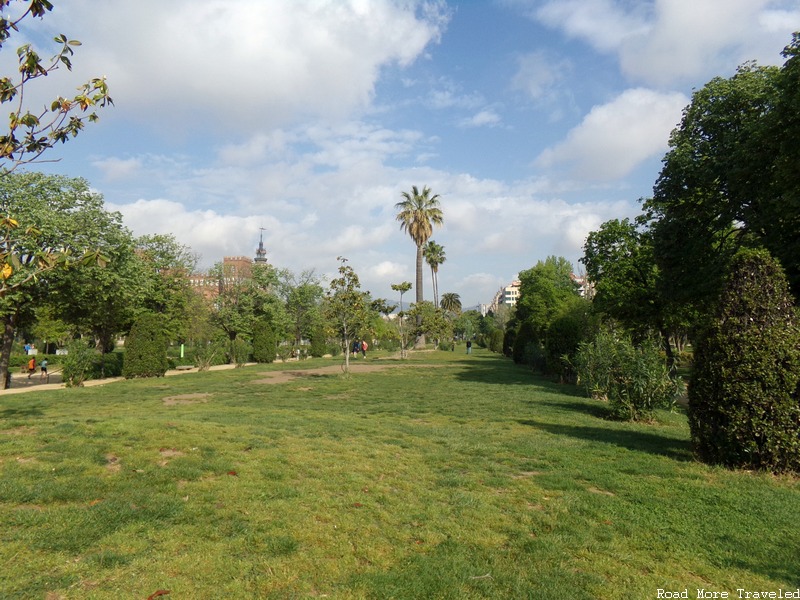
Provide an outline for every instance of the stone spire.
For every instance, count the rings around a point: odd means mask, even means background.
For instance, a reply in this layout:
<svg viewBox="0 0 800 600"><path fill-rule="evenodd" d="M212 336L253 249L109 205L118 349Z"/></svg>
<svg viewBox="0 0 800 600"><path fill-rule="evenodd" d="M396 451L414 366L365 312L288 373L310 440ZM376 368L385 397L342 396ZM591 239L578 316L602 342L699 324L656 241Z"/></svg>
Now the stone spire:
<svg viewBox="0 0 800 600"><path fill-rule="evenodd" d="M259 264L267 262L266 254L266 250L263 244L263 234L264 228L260 228L261 233L260 235L260 239L258 247L256 251L256 256L254 262Z"/></svg>

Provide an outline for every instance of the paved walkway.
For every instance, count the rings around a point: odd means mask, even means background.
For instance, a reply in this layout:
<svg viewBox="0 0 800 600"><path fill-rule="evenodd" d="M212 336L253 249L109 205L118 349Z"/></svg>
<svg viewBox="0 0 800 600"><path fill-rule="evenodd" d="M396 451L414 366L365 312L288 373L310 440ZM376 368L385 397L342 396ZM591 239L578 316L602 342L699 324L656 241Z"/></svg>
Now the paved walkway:
<svg viewBox="0 0 800 600"><path fill-rule="evenodd" d="M54 372L50 374L49 381L41 379L41 374L38 372L28 379L27 374L12 373L11 382L11 387L4 390L0 390L0 396L4 395L29 392L32 391L40 391L65 388L60 372ZM104 379L90 380L84 381L84 387L88 387L107 384L123 380L125 379L121 377L110 377ZM194 367L190 369L180 369L168 370L164 376L172 376L199 372L198 368ZM220 365L212 366L209 370L221 370L235 368L236 365L229 365Z"/></svg>

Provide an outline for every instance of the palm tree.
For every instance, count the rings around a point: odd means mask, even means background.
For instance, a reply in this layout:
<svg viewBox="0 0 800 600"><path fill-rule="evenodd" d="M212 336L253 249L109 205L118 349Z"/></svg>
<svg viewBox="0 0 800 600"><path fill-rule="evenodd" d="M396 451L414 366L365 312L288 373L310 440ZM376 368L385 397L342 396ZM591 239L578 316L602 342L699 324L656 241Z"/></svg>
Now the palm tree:
<svg viewBox="0 0 800 600"><path fill-rule="evenodd" d="M406 357L406 340L403 328L404 309L403 308L403 294L411 289L412 285L410 282L403 282L399 284L392 284L391 289L400 293L400 303L399 324L401 340L401 359Z"/></svg>
<svg viewBox="0 0 800 600"><path fill-rule="evenodd" d="M461 312L462 306L459 294L455 293L443 293L441 300L441 308L447 312L451 312L457 315Z"/></svg>
<svg viewBox="0 0 800 600"><path fill-rule="evenodd" d="M431 236L434 225L439 226L443 225L443 214L440 208L439 194L431 195L431 191L426 185L420 192L416 186L412 186L411 192L402 192L403 201L396 204L395 208L399 211L395 219L400 222L400 229L409 234L417 249L416 256L416 303L420 304L423 300L422 266L423 260L423 247ZM417 338L417 347L425 344L424 334ZM422 323L419 316L417 322L418 326Z"/></svg>
<svg viewBox="0 0 800 600"><path fill-rule="evenodd" d="M427 263L431 269L434 300L434 305L439 308L438 287L438 268L446 259L446 255L443 247L431 239L423 248L423 255Z"/></svg>

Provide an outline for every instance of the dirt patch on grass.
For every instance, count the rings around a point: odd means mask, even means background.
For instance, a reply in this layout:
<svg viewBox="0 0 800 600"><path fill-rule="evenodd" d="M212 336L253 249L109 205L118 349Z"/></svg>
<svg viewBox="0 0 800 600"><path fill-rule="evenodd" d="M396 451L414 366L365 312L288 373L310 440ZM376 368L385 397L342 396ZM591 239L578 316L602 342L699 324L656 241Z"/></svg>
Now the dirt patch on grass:
<svg viewBox="0 0 800 600"><path fill-rule="evenodd" d="M167 396L162 399L163 403L168 406L202 403L208 402L212 394L206 393L193 393L191 394L187 394L172 396Z"/></svg>
<svg viewBox="0 0 800 600"><path fill-rule="evenodd" d="M119 461L119 457L113 454L108 454L105 456L106 462L106 469L111 472L119 472L121 469L121 464Z"/></svg>
<svg viewBox="0 0 800 600"><path fill-rule="evenodd" d="M523 471L511 477L514 479L523 479L532 477L542 475L542 472L538 471Z"/></svg>
<svg viewBox="0 0 800 600"><path fill-rule="evenodd" d="M13 428L0 431L0 434L5 435L12 435L17 436L28 435L32 435L36 433L35 428L28 426L18 426Z"/></svg>
<svg viewBox="0 0 800 600"><path fill-rule="evenodd" d="M589 487L588 490L589 492L602 495L610 496L614 496L616 495L612 492L594 487Z"/></svg>
<svg viewBox="0 0 800 600"><path fill-rule="evenodd" d="M277 371L268 375L265 378L252 381L256 384L273 384L286 383L301 378L309 378L330 376L343 373L342 365L331 365L329 366L305 370L283 371ZM370 363L366 364L354 362L350 364L350 373L369 373L382 371L401 366L408 366L407 362L403 364L381 363Z"/></svg>

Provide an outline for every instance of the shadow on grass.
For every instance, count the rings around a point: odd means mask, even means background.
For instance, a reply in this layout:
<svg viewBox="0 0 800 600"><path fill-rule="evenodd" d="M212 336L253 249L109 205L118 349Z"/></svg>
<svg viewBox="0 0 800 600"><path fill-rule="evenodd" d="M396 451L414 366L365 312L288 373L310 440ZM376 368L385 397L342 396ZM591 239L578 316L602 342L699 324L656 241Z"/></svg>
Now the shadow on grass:
<svg viewBox="0 0 800 600"><path fill-rule="evenodd" d="M606 404L596 400L594 401L586 399L580 394L580 390L574 395L583 397L585 402L575 401L542 401L530 402L538 406L545 406L553 408L557 410L568 412L577 412L601 419L608 419L612 418L612 412ZM565 391L559 390L560 392L565 393Z"/></svg>
<svg viewBox="0 0 800 600"><path fill-rule="evenodd" d="M539 422L527 419L528 420L517 420L520 424L532 427L557 435L562 435L594 442L600 442L626 448L630 450L665 456L675 460L686 462L694 460L688 440L681 440L647 432L606 428L556 424Z"/></svg>
<svg viewBox="0 0 800 600"><path fill-rule="evenodd" d="M581 388L568 384L560 384L534 372L529 367L516 364L508 358L497 354L484 355L486 354L462 358L451 363L463 368L455 375L461 381L496 384L536 386L537 390L563 395L583 397Z"/></svg>
<svg viewBox="0 0 800 600"><path fill-rule="evenodd" d="M42 416L43 412L37 407L29 405L19 406L20 407L8 408L0 411L0 418L7 419L18 417L27 417Z"/></svg>

